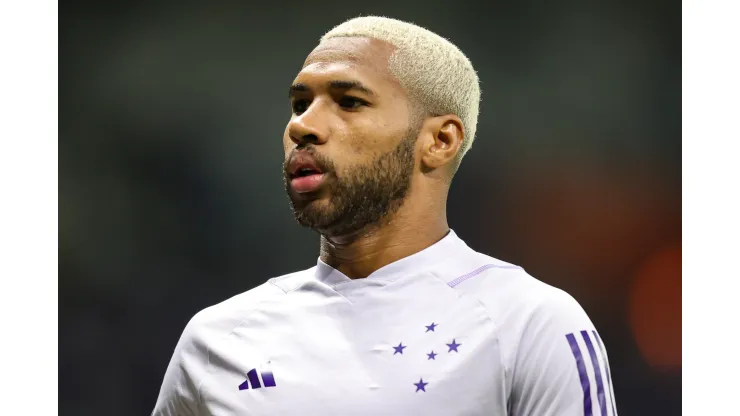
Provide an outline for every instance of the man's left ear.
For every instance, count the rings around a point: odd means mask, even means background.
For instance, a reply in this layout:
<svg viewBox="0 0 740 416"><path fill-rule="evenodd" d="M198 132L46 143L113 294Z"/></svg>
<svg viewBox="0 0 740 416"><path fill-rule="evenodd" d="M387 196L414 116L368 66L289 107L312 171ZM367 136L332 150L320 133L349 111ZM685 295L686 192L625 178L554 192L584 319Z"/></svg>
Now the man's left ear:
<svg viewBox="0 0 740 416"><path fill-rule="evenodd" d="M424 123L425 137L423 144L421 161L423 166L428 169L432 170L443 166L452 163L462 146L464 138L464 129L461 120L456 115L445 115L427 118Z"/></svg>

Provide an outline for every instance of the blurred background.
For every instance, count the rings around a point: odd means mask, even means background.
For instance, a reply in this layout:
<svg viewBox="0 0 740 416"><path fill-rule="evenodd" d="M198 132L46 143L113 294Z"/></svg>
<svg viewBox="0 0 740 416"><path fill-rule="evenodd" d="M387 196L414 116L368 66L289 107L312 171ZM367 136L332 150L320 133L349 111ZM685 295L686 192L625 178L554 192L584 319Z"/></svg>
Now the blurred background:
<svg viewBox="0 0 740 416"><path fill-rule="evenodd" d="M243 3L138 1L99 3L66 2L60 5L59 126L60 249L59 371L60 415L138 415L151 413L171 353L186 323L197 311L258 285L269 278L315 265L319 237L295 224L281 183L282 133L291 113L286 90L322 34L343 20L362 14L380 14L417 23L453 41L469 56L481 77L483 98L476 141L453 183L448 208L450 226L474 249L522 266L537 278L571 293L586 309L607 345L620 415L679 415L681 407L681 10L680 2L623 0L590 1L438 1L296 2L281 0L258 5Z"/></svg>

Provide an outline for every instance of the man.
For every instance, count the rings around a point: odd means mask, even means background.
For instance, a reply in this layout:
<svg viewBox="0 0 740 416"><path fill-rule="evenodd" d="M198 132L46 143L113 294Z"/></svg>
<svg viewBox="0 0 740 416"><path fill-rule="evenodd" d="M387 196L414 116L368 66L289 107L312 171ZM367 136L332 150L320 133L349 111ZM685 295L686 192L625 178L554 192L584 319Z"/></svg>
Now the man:
<svg viewBox="0 0 740 416"><path fill-rule="evenodd" d="M581 306L567 294L532 278L521 268L473 251L447 225L445 204L451 179L474 138L480 97L478 79L470 61L450 42L418 26L388 18L362 17L345 22L327 33L311 53L289 90L293 113L284 134L286 188L297 221L321 234L321 254L316 267L272 279L258 287L199 312L186 326L166 373L153 415L528 415L535 416L616 415L607 357L602 341Z"/></svg>

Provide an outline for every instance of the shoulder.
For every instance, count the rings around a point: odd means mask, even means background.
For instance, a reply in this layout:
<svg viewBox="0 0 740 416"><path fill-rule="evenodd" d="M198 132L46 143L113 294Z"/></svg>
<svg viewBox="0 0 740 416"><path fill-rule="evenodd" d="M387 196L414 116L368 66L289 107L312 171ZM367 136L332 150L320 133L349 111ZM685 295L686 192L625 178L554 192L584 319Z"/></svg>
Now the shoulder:
<svg viewBox="0 0 740 416"><path fill-rule="evenodd" d="M166 372L153 414L159 416L198 414L200 403L200 385L208 376L208 367L210 363L210 345L220 338L229 335L251 313L259 309L264 302L283 302L286 294L310 280L313 276L312 268L271 279L252 289L202 310L193 316L186 326L176 346Z"/></svg>
<svg viewBox="0 0 740 416"><path fill-rule="evenodd" d="M283 302L288 288L296 285L300 286L299 282L308 280L313 274L305 270L271 279L256 287L216 304L203 309L194 315L186 325L175 348L170 366L173 373L179 374L178 380L186 379L191 380L203 379L206 369L209 364L210 346L222 338L227 336L266 302ZM190 384L194 389L198 383L193 380Z"/></svg>
<svg viewBox="0 0 740 416"><path fill-rule="evenodd" d="M496 326L496 334L502 347L506 366L512 369L519 354L531 347L532 343L550 343L561 337L564 341L567 334L593 330L593 324L580 304L569 294L534 277L520 267L468 249L462 256L462 261L456 266L457 274L448 274L446 280L449 286L464 296L472 297L483 306Z"/></svg>
<svg viewBox="0 0 740 416"><path fill-rule="evenodd" d="M207 336L212 333L219 334L228 333L242 321L252 312L258 310L260 306L267 302L283 302L285 295L310 281L313 277L313 268L296 272L272 278L260 285L216 304L203 309L193 316L184 331L194 335L200 335Z"/></svg>
<svg viewBox="0 0 740 416"><path fill-rule="evenodd" d="M519 321L523 324L529 318L576 314L583 309L571 295L532 276L522 267L469 249L459 255L458 261L453 265L454 269L446 272L444 279L448 286L466 296L473 296L486 308L493 319L498 323Z"/></svg>

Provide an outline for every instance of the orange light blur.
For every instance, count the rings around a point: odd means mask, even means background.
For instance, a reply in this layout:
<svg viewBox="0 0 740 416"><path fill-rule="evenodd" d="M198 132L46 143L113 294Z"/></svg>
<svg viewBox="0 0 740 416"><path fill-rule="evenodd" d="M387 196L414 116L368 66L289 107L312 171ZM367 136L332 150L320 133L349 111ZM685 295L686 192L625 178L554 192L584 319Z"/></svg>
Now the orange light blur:
<svg viewBox="0 0 740 416"><path fill-rule="evenodd" d="M653 368L664 371L670 371L681 367L681 323L682 319L681 298L681 247L674 247L656 253L643 263L636 275L631 289L629 303L629 320L634 338L643 357Z"/></svg>

